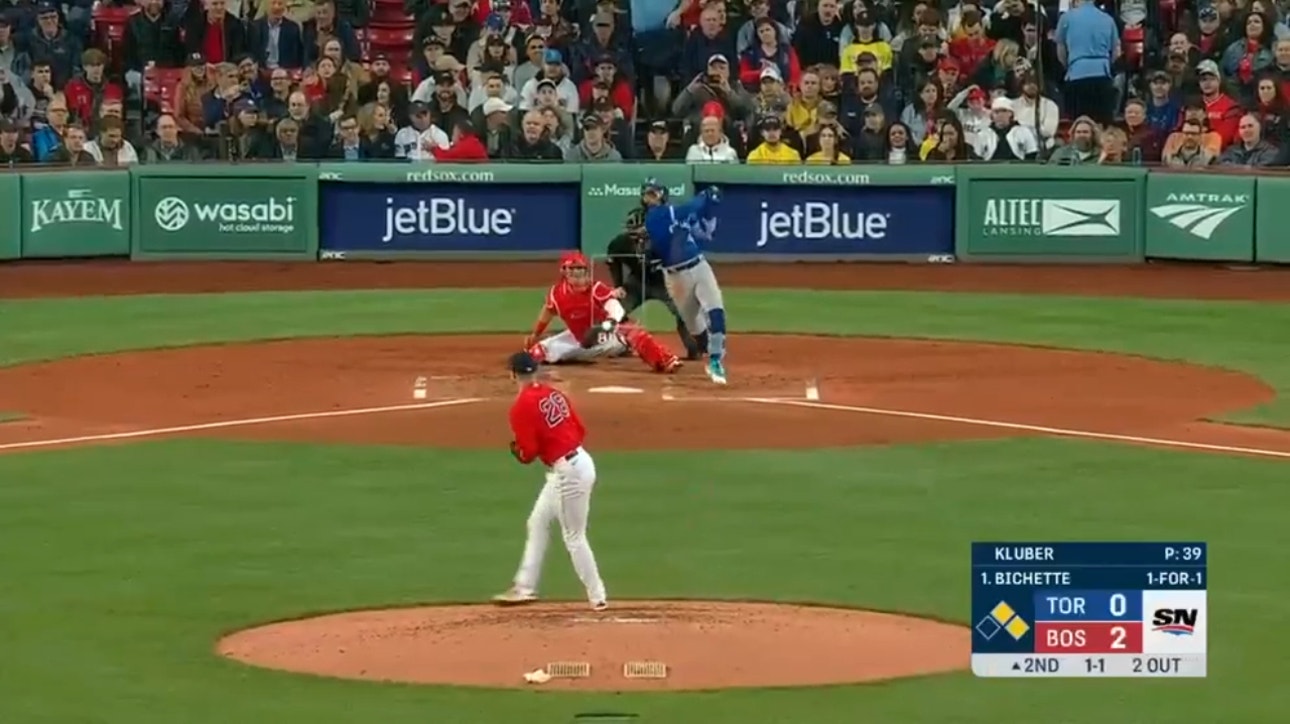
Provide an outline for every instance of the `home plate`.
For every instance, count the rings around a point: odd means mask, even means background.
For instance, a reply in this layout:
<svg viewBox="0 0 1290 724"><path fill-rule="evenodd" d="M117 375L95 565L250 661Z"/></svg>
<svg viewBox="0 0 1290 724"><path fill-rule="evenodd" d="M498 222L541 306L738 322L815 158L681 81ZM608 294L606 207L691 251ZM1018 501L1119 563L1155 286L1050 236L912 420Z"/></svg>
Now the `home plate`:
<svg viewBox="0 0 1290 724"><path fill-rule="evenodd" d="M641 388L618 386L603 386L597 387L589 388L588 392L592 393L615 394L640 394L645 391Z"/></svg>

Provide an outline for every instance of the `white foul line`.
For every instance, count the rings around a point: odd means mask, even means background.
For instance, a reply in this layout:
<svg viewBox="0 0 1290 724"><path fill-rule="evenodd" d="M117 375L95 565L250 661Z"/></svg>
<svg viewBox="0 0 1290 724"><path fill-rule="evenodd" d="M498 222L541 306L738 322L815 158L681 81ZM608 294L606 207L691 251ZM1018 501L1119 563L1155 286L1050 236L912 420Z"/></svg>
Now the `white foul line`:
<svg viewBox="0 0 1290 724"><path fill-rule="evenodd" d="M1093 439L1180 448L1290 459L1290 452L1184 441L1035 425L995 420L890 409L773 398L743 398L744 401L765 404L775 404L827 410L855 412L874 415L957 423L982 427L998 428L1040 433L1057 436L1087 439Z"/></svg>
<svg viewBox="0 0 1290 724"><path fill-rule="evenodd" d="M294 421L343 417L448 407L482 401L484 398L461 398L430 402L376 407L359 408L259 417L112 433L98 434L64 438L0 444L0 451L25 449L117 440L153 437L179 433Z"/></svg>

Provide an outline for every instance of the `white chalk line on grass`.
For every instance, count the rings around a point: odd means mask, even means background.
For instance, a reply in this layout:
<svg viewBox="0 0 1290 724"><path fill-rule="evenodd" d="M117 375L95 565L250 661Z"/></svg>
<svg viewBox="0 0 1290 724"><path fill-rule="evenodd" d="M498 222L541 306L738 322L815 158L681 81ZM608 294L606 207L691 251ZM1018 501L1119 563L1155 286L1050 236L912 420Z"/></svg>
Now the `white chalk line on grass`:
<svg viewBox="0 0 1290 724"><path fill-rule="evenodd" d="M776 398L743 398L747 402L869 414L873 415L955 423L967 425L1040 433L1071 438L1092 439L1217 452L1234 453L1285 459L1290 459L1290 452L1265 449L1194 442L1036 425L988 419L891 409Z"/></svg>
<svg viewBox="0 0 1290 724"><path fill-rule="evenodd" d="M285 422L367 415L448 407L483 401L486 398L457 398L430 402L374 407L357 408L259 417L112 433L108 433L0 444L0 451L15 450L152 437L181 433Z"/></svg>

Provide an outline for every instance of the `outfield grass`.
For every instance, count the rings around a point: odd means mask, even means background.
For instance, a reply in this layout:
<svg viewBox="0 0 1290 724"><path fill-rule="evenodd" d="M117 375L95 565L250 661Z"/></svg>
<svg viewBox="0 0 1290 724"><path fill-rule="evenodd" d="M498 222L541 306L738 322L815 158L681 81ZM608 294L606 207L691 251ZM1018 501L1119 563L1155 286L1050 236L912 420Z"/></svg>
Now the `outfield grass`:
<svg viewBox="0 0 1290 724"><path fill-rule="evenodd" d="M17 421L24 419L25 415L17 412L12 412L0 411L0 424Z"/></svg>
<svg viewBox="0 0 1290 724"><path fill-rule="evenodd" d="M965 620L969 611L968 543L975 539L1200 539L1211 544L1210 678L1202 681L983 681L964 674L860 686L669 695L575 695L513 691L493 692L327 680L254 669L220 659L211 652L220 633L270 619L341 608L483 598L507 583L541 476L496 452L183 440L0 456L0 649L0 723L241 724L568 722L577 712L607 708L642 713L641 724L870 723L1264 724L1284 719L1278 659L1289 638L1280 613L1290 584L1281 552L1290 539L1281 517L1289 501L1284 463L1065 440L1016 440L799 452L597 453L600 474L591 535L614 596L750 597L828 602ZM1257 374L1281 390L1290 389L1290 371L1275 333L1290 320L1286 305L959 295L735 290L729 294L737 329L991 340L1120 351L1220 365ZM0 302L0 365L93 352L245 339L408 332L516 331L529 323L538 295L531 290L261 294ZM575 598L579 590L565 559L553 550L547 593ZM1290 406L1281 400L1242 417L1271 424L1290 422Z"/></svg>

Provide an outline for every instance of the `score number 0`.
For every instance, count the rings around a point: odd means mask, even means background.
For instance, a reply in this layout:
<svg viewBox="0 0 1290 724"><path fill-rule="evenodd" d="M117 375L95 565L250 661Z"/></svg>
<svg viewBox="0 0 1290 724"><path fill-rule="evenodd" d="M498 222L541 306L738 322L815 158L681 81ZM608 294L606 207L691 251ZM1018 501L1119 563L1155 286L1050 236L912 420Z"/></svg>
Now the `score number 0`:
<svg viewBox="0 0 1290 724"><path fill-rule="evenodd" d="M1113 593L1109 599L1109 605L1110 613L1113 618L1119 618L1125 615L1127 611L1127 600L1123 593ZM1122 626L1112 626L1110 631L1113 638L1110 649L1126 649L1125 639L1127 635L1126 629Z"/></svg>

